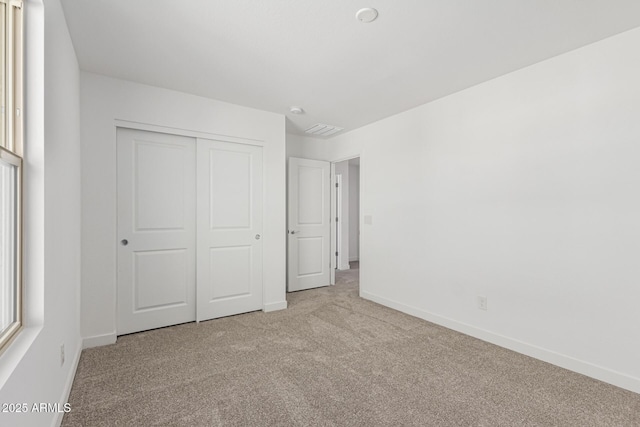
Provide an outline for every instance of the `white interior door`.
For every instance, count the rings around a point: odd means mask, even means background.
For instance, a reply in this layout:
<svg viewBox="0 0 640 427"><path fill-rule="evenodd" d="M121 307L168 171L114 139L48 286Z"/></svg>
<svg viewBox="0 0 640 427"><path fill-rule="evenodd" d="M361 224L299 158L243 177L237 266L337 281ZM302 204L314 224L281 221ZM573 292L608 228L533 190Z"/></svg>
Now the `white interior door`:
<svg viewBox="0 0 640 427"><path fill-rule="evenodd" d="M288 291L295 291L330 285L330 277L330 162L296 158L289 158L288 192Z"/></svg>
<svg viewBox="0 0 640 427"><path fill-rule="evenodd" d="M197 146L197 233L198 237L197 286L198 301L197 308L198 321L263 309L262 284L262 203L263 192L262 147L198 139Z"/></svg>
<svg viewBox="0 0 640 427"><path fill-rule="evenodd" d="M118 128L117 133L117 189L118 193L117 254L118 263L117 280L117 331L118 335L187 322L195 320L195 229L195 139L167 134Z"/></svg>

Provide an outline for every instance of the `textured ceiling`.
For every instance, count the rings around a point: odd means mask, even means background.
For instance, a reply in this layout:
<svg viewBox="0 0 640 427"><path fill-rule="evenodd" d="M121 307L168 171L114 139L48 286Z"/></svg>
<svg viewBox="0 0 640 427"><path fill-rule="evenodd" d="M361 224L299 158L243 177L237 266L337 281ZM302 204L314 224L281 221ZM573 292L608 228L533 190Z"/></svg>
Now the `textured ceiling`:
<svg viewBox="0 0 640 427"><path fill-rule="evenodd" d="M91 72L194 94L287 115L287 131L298 133L318 122L343 127L345 132L540 61L627 30L640 26L640 0L188 0L62 0L66 17L81 69ZM363 7L376 7L380 16L374 23L362 24L355 19L355 12ZM304 107L305 114L297 116L287 112L291 105Z"/></svg>

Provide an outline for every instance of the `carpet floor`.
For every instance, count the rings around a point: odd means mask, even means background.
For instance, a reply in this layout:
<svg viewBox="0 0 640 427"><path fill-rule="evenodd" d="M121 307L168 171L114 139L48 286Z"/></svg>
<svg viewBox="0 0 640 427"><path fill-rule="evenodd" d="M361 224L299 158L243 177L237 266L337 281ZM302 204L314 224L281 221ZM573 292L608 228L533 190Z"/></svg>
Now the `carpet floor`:
<svg viewBox="0 0 640 427"><path fill-rule="evenodd" d="M359 298L357 268L338 274L338 285L288 294L289 309L270 313L255 312L196 324L192 323L119 337L117 344L83 350L69 401L73 410L63 418L63 426L137 426L160 425L183 426L640 426L640 399L639 395L496 346Z"/></svg>

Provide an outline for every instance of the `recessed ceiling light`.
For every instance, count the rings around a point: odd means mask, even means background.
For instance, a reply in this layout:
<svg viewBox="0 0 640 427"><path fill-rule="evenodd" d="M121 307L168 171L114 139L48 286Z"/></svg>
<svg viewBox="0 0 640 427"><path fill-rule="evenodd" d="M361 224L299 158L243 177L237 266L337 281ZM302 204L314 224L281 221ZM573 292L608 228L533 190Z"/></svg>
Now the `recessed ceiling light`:
<svg viewBox="0 0 640 427"><path fill-rule="evenodd" d="M290 106L290 112L297 115L305 113L304 112L304 110L300 107L296 106L292 106L291 108Z"/></svg>
<svg viewBox="0 0 640 427"><path fill-rule="evenodd" d="M376 9L372 8L364 8L359 10L356 14L356 18L363 23L369 23L375 20L378 16L378 12Z"/></svg>

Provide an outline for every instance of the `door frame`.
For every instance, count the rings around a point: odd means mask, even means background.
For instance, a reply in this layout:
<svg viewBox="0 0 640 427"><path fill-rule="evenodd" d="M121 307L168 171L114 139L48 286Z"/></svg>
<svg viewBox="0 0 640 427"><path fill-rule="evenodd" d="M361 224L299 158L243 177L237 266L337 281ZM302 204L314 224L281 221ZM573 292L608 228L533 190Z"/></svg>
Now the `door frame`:
<svg viewBox="0 0 640 427"><path fill-rule="evenodd" d="M135 130L155 132L195 138L199 138L227 142L265 147L265 142L260 140L212 133L172 127L126 120L120 119L113 119L114 129L114 141L116 128L123 128Z"/></svg>
<svg viewBox="0 0 640 427"><path fill-rule="evenodd" d="M335 162L330 162L330 216L330 255L329 259L331 260L330 265L330 285L335 285L335 277L337 266L337 257L334 255L337 250L337 225L335 220L336 202L336 193L335 188L337 184L337 179L335 171Z"/></svg>
<svg viewBox="0 0 640 427"><path fill-rule="evenodd" d="M340 249L342 245L342 223L344 219L342 215L342 193L343 189L342 178L342 174L335 174L336 182L335 187L332 187L336 203L332 204L333 208L331 220L335 225L336 230L334 235L335 239L335 251L331 254L335 257L336 269L341 265L343 260L342 258L344 255Z"/></svg>

